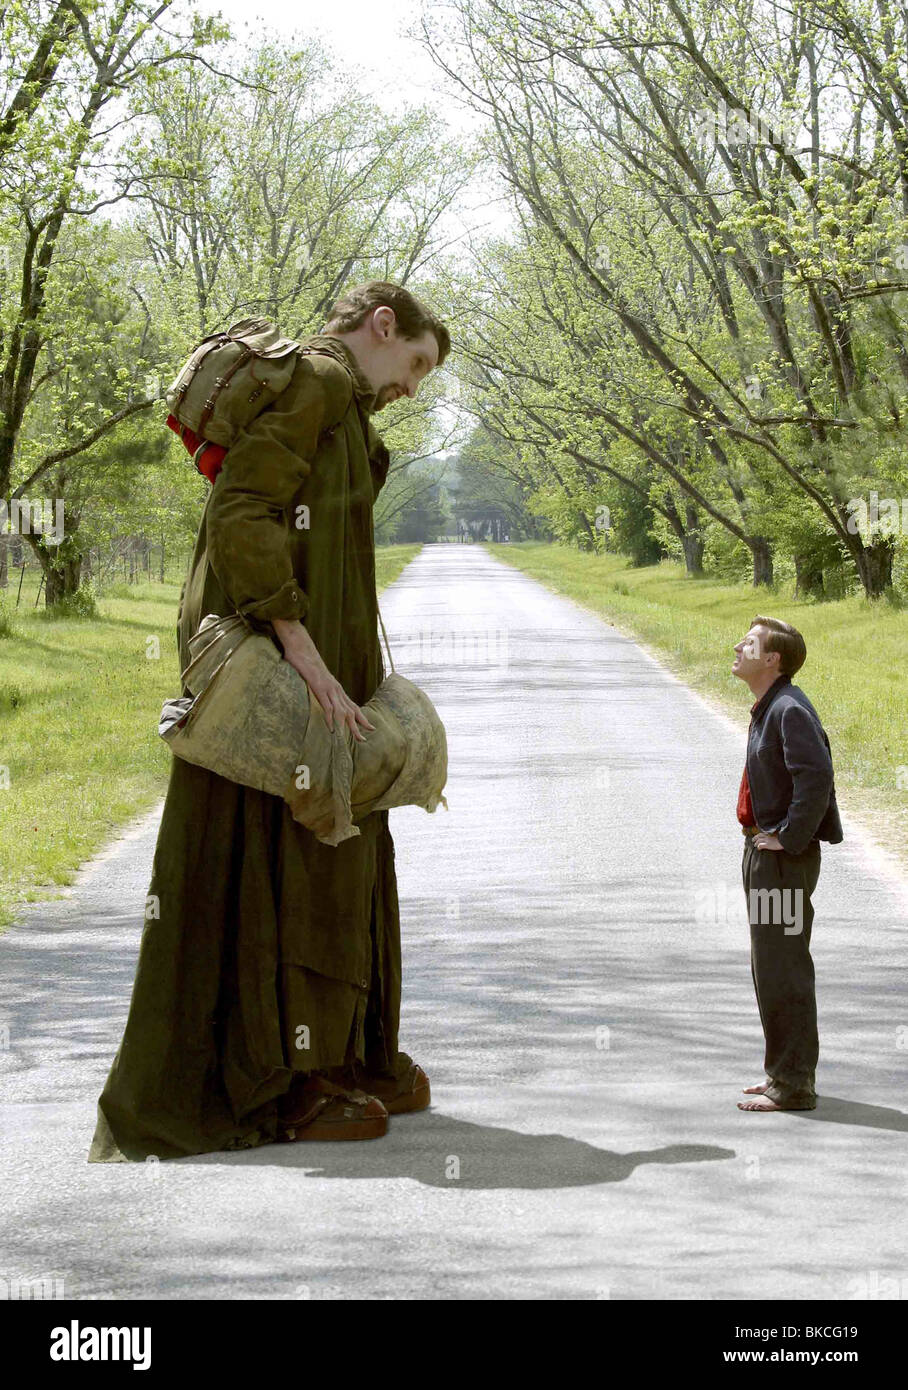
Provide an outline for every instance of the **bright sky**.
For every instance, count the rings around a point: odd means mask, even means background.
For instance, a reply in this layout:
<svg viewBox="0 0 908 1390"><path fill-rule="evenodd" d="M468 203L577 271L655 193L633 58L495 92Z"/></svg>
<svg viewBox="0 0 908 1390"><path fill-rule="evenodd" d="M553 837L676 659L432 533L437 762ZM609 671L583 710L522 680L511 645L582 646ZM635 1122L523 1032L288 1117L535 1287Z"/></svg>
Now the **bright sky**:
<svg viewBox="0 0 908 1390"><path fill-rule="evenodd" d="M437 101L442 74L419 43L406 37L404 31L418 20L420 6L415 0L195 0L199 9L211 13L221 12L238 37L266 29L288 36L319 33L337 52L343 62L362 71L361 86L385 106L402 99L409 105ZM450 100L444 107L445 118L458 129L470 128L474 118Z"/></svg>

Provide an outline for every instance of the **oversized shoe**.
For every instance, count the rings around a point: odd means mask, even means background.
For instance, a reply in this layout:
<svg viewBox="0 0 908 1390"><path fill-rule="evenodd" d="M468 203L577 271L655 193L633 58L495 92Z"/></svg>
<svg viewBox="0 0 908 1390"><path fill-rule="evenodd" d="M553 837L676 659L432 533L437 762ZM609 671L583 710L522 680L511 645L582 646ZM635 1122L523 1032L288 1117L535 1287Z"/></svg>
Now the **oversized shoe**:
<svg viewBox="0 0 908 1390"><path fill-rule="evenodd" d="M301 1085L294 1088L279 1104L278 1142L362 1140L381 1137L386 1134L388 1125L388 1110L378 1098L361 1090L342 1087L318 1075L312 1075Z"/></svg>
<svg viewBox="0 0 908 1390"><path fill-rule="evenodd" d="M355 1064L354 1073L356 1083L382 1103L388 1114L398 1114L424 1110L430 1105L431 1099L429 1077L417 1063L412 1063L401 1078L386 1078L369 1073L359 1064Z"/></svg>

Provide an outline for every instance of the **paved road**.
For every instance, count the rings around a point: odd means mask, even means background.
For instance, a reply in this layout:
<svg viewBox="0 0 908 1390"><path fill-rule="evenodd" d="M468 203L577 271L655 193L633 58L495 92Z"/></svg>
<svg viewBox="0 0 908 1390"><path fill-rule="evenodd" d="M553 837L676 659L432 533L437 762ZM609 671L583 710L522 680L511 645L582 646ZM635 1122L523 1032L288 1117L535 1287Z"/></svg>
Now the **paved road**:
<svg viewBox="0 0 908 1390"><path fill-rule="evenodd" d="M3 1190L7 1224L0 1246L0 1280L52 1274L74 1298L528 1298L695 1299L908 1297L905 1218L908 892L847 818L845 844L825 848L814 933L821 1021L820 1104L812 1114L745 1115L735 1109L739 1086L761 1078L762 1042L750 977L734 805L743 755L743 728L711 708L608 624L474 547L427 546L381 600L398 667L427 688L447 724L450 746L449 812L392 811L405 939L403 1045L430 1071L435 1105L428 1113L395 1119L387 1137L371 1144L283 1146L145 1165L87 1165L96 1101L125 1021L159 812L146 818L85 869L68 899L36 907L0 940L0 1021L10 1029L2 1066Z"/></svg>

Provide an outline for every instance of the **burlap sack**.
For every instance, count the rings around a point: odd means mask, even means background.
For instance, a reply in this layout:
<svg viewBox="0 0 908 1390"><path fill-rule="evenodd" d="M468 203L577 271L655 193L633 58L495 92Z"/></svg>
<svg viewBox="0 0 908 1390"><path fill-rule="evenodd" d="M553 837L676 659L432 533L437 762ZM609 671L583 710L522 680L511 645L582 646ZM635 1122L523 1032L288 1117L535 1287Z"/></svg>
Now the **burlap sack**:
<svg viewBox="0 0 908 1390"><path fill-rule="evenodd" d="M240 615L224 619L208 615L189 644L192 659L181 678L194 697L165 702L158 730L177 755L234 781L280 796L294 775L309 721L308 686L266 635L254 632Z"/></svg>
<svg viewBox="0 0 908 1390"><path fill-rule="evenodd" d="M192 660L181 676L192 696L164 702L159 730L175 754L229 779L285 798L295 819L313 832L321 842L334 845L360 833L354 822L375 810L413 804L433 813L440 801L448 808L443 792L447 774L447 748L444 727L428 695L396 672L387 677L362 709L375 727L359 742L345 725L329 731L323 711L308 686L266 635L254 631L239 614L226 619L208 615L189 644Z"/></svg>

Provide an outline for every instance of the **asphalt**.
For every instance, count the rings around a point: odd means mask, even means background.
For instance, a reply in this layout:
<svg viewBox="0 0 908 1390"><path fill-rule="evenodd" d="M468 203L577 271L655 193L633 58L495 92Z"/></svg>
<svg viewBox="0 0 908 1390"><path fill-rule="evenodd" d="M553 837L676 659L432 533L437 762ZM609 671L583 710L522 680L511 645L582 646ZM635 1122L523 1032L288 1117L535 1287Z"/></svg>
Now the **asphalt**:
<svg viewBox="0 0 908 1390"><path fill-rule="evenodd" d="M284 1145L149 1164L87 1164L95 1107L126 1018L160 809L140 819L83 870L65 898L32 906L0 940L1 1299L19 1280L56 1279L65 1298L256 1299L868 1299L908 1297L905 1208L908 883L843 806L845 842L824 847L813 940L820 1018L819 1104L815 1112L749 1116L735 1109L741 1086L762 1079L762 1036L752 987L735 807L750 694L741 686L742 720L727 718L606 622L474 546L428 545L381 598L396 667L430 692L450 738L449 809L392 811L404 939L403 1045L431 1074L432 1110L393 1119L387 1137L370 1143Z"/></svg>

